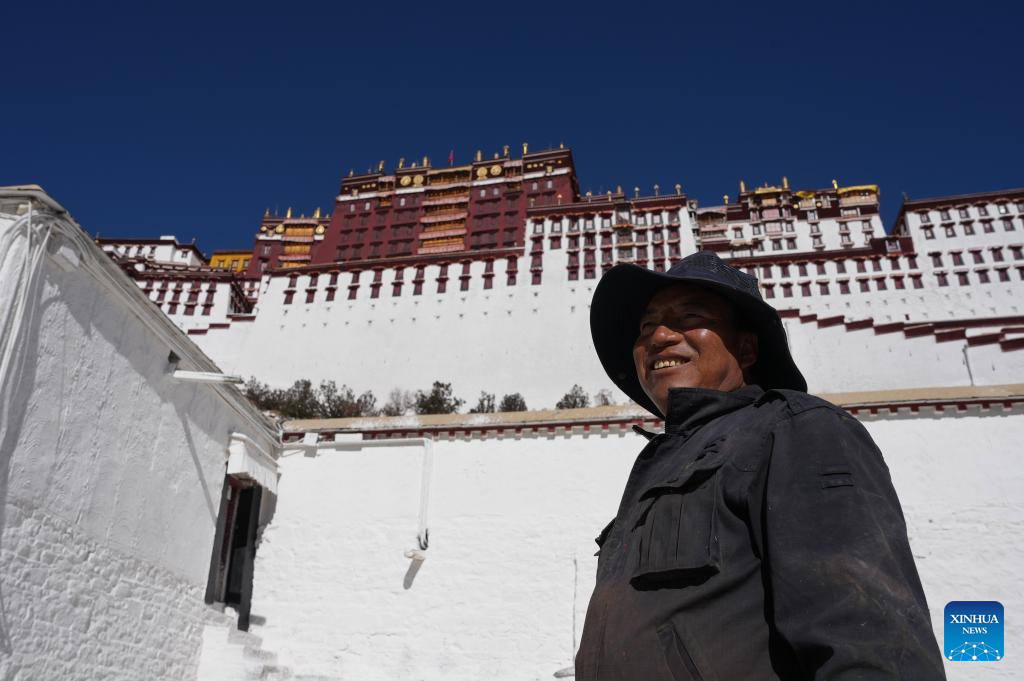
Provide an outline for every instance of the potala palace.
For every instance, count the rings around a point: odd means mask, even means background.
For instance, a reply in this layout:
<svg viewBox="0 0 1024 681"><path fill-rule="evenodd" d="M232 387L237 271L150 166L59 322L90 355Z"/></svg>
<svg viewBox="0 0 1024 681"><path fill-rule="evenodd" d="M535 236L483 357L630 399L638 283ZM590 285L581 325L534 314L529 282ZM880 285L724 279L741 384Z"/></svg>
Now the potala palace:
<svg viewBox="0 0 1024 681"><path fill-rule="evenodd" d="M570 677L596 566L594 537L614 514L627 474L644 441L631 428L663 425L613 388L590 345L589 302L602 272L627 261L661 271L696 249L712 250L759 278L763 296L779 310L810 391L843 406L862 421L883 452L900 499L940 646L944 605L953 600L998 600L1010 620L1023 610L1024 473L1015 462L1024 423L1024 189L903 201L893 225L883 225L875 184L795 189L787 181L747 186L708 207L687 196L682 186L581 193L570 149L528 150L478 154L471 164L435 166L426 158L343 178L331 212L264 214L250 247L211 255L175 239L94 239L56 199L33 185L0 190L0 679L89 679L522 680ZM284 388L297 379L329 380L380 396L445 380L469 403L480 393L522 393L531 411L273 421L245 400L232 374ZM947 662L948 679L1019 679L1024 633L1008 624L1005 660L980 663ZM552 408L572 384L612 392L612 404L580 409Z"/></svg>

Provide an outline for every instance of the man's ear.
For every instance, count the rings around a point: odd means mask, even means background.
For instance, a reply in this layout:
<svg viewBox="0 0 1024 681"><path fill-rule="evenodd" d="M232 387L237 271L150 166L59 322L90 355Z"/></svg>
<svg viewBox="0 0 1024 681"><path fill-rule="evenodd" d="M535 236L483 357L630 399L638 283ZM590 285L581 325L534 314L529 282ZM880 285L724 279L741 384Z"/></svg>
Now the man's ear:
<svg viewBox="0 0 1024 681"><path fill-rule="evenodd" d="M742 369L747 370L756 363L758 356L758 338L755 332L745 331L740 334L739 351L737 358Z"/></svg>

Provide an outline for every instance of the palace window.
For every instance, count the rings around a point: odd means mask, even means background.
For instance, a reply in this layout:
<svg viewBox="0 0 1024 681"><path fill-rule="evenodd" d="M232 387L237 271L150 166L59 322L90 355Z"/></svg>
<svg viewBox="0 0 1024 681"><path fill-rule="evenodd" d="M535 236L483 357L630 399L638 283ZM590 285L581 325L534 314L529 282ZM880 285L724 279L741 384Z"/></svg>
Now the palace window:
<svg viewBox="0 0 1024 681"><path fill-rule="evenodd" d="M858 207L854 207L850 208L841 208L841 216L844 217L858 216L860 213Z"/></svg>
<svg viewBox="0 0 1024 681"><path fill-rule="evenodd" d="M979 282L985 284L990 282L989 274L987 270L978 270L977 275L979 279Z"/></svg>
<svg viewBox="0 0 1024 681"><path fill-rule="evenodd" d="M984 233L992 233L995 231L994 226L991 220L987 220L982 222L983 229Z"/></svg>
<svg viewBox="0 0 1024 681"><path fill-rule="evenodd" d="M817 274L822 275L826 275L826 266L824 262L816 262L816 268Z"/></svg>
<svg viewBox="0 0 1024 681"><path fill-rule="evenodd" d="M999 282L1010 282L1010 277L1008 268L1002 268L998 270Z"/></svg>
<svg viewBox="0 0 1024 681"><path fill-rule="evenodd" d="M972 256L974 264L981 264L985 263L983 255L981 251L971 251Z"/></svg>
<svg viewBox="0 0 1024 681"><path fill-rule="evenodd" d="M870 292L870 283L868 279L859 280L859 287L861 292Z"/></svg>
<svg viewBox="0 0 1024 681"><path fill-rule="evenodd" d="M1014 231L1015 227L1014 228L1013 219L1007 218L1003 220L1004 231Z"/></svg>
<svg viewBox="0 0 1024 681"><path fill-rule="evenodd" d="M733 235L734 239L742 239L743 237L743 231L742 227L735 227L737 228L733 228Z"/></svg>
<svg viewBox="0 0 1024 681"><path fill-rule="evenodd" d="M1002 248L992 248L992 257L994 261L999 262L1004 261L1004 258Z"/></svg>
<svg viewBox="0 0 1024 681"><path fill-rule="evenodd" d="M922 229L925 239L935 239L934 231L932 228L924 228Z"/></svg>
<svg viewBox="0 0 1024 681"><path fill-rule="evenodd" d="M849 294L850 292L849 284L848 280L840 280L839 283L839 289L841 294Z"/></svg>
<svg viewBox="0 0 1024 681"><path fill-rule="evenodd" d="M952 226L947 226L944 228L945 236L950 237L954 237L956 236L954 227Z"/></svg>
<svg viewBox="0 0 1024 681"><path fill-rule="evenodd" d="M811 285L808 283L801 283L801 295L806 296L811 296Z"/></svg>
<svg viewBox="0 0 1024 681"><path fill-rule="evenodd" d="M787 239L786 240L786 248L789 249L796 249L797 245L796 244L796 239L794 238L789 238Z"/></svg>
<svg viewBox="0 0 1024 681"><path fill-rule="evenodd" d="M958 281L959 285L964 286L969 285L968 274L964 272L957 273Z"/></svg>
<svg viewBox="0 0 1024 681"><path fill-rule="evenodd" d="M1009 213L1008 206L1006 203L997 203L997 212L1001 215L1005 215Z"/></svg>
<svg viewBox="0 0 1024 681"><path fill-rule="evenodd" d="M923 289L923 283L921 275L912 275L911 277L913 284L913 289Z"/></svg>
<svg viewBox="0 0 1024 681"><path fill-rule="evenodd" d="M963 224L964 235L974 235L975 231L972 223L968 222Z"/></svg>
<svg viewBox="0 0 1024 681"><path fill-rule="evenodd" d="M774 286L770 285L765 285L764 287L765 297L770 299L775 297Z"/></svg>
<svg viewBox="0 0 1024 681"><path fill-rule="evenodd" d="M958 214L961 219L966 219L970 217L969 209L965 207L958 208Z"/></svg>
<svg viewBox="0 0 1024 681"><path fill-rule="evenodd" d="M926 212L918 213L919 219L922 224L927 224L931 223L930 214Z"/></svg>
<svg viewBox="0 0 1024 681"><path fill-rule="evenodd" d="M571 220L568 227L568 231L571 233L579 231L579 220Z"/></svg>
<svg viewBox="0 0 1024 681"><path fill-rule="evenodd" d="M762 268L762 276L765 278L772 278L772 265L764 265Z"/></svg>
<svg viewBox="0 0 1024 681"><path fill-rule="evenodd" d="M830 291L829 290L829 286L827 282L819 282L819 293L822 295L829 295Z"/></svg>
<svg viewBox="0 0 1024 681"><path fill-rule="evenodd" d="M795 231L794 224L791 222L785 222L784 225L785 232L789 232L791 233Z"/></svg>
<svg viewBox="0 0 1024 681"><path fill-rule="evenodd" d="M942 272L938 272L940 273L936 273L936 278L939 286L943 287L948 286L948 279L946 274Z"/></svg>
<svg viewBox="0 0 1024 681"><path fill-rule="evenodd" d="M760 225L756 224L752 225L752 234L756 236L760 236L762 234L761 227Z"/></svg>
<svg viewBox="0 0 1024 681"><path fill-rule="evenodd" d="M951 220L951 215L949 209L941 209L940 212L940 217L942 221L947 221Z"/></svg>
<svg viewBox="0 0 1024 681"><path fill-rule="evenodd" d="M1024 256L1024 247L1020 246L1009 246L1014 260L1021 260Z"/></svg>
<svg viewBox="0 0 1024 681"><path fill-rule="evenodd" d="M979 216L985 217L989 215L987 207L988 206L982 205L978 206L977 207L977 208Z"/></svg>
<svg viewBox="0 0 1024 681"><path fill-rule="evenodd" d="M652 224L655 225L661 225L662 223L662 217L660 213L656 213L652 215Z"/></svg>
<svg viewBox="0 0 1024 681"><path fill-rule="evenodd" d="M818 220L818 215L817 210L808 210L807 213L807 221L814 221ZM816 225L812 226L812 231L817 230L819 226Z"/></svg>
<svg viewBox="0 0 1024 681"><path fill-rule="evenodd" d="M894 287L901 290L905 289L904 277L899 276L893 278L894 283Z"/></svg>
<svg viewBox="0 0 1024 681"><path fill-rule="evenodd" d="M876 290L887 290L887 286L885 278L880 278L876 280Z"/></svg>
<svg viewBox="0 0 1024 681"><path fill-rule="evenodd" d="M853 244L852 240L849 234L843 233L841 236L841 245L848 246Z"/></svg>
<svg viewBox="0 0 1024 681"><path fill-rule="evenodd" d="M782 250L782 242L779 240L773 240L772 243L772 250L774 251L778 251Z"/></svg>
<svg viewBox="0 0 1024 681"><path fill-rule="evenodd" d="M929 255L931 255L932 261L932 265L936 267L941 267L943 264L942 259L942 255L939 253L933 253Z"/></svg>
<svg viewBox="0 0 1024 681"><path fill-rule="evenodd" d="M866 262L863 260L856 260L856 271L859 273L864 273L867 271L866 266Z"/></svg>
<svg viewBox="0 0 1024 681"><path fill-rule="evenodd" d="M952 255L953 265L956 266L962 266L964 263L961 252L954 252L950 255Z"/></svg>

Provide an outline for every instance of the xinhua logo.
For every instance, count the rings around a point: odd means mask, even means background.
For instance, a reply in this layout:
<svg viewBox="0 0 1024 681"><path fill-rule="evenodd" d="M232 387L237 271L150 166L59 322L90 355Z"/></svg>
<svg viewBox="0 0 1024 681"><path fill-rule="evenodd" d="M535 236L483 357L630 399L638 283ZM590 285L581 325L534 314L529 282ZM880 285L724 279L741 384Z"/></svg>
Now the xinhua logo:
<svg viewBox="0 0 1024 681"><path fill-rule="evenodd" d="M953 661L1000 661L1004 654L1004 609L1001 603L994 601L953 601L946 605L944 613L944 653L947 659Z"/></svg>

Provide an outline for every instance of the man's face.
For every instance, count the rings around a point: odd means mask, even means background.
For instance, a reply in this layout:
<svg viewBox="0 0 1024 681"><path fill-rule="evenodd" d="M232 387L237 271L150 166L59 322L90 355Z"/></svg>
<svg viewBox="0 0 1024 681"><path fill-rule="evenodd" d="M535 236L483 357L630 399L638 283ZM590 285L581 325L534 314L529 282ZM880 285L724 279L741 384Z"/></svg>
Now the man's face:
<svg viewBox="0 0 1024 681"><path fill-rule="evenodd" d="M729 392L745 386L744 370L755 363L757 356L757 339L755 333L738 331L732 306L726 299L699 285L678 283L659 290L650 300L642 317L633 349L634 363L641 386L663 414L667 413L668 391L674 387L704 388Z"/></svg>

